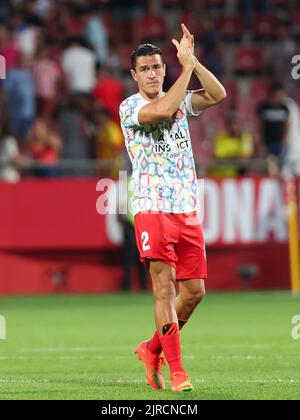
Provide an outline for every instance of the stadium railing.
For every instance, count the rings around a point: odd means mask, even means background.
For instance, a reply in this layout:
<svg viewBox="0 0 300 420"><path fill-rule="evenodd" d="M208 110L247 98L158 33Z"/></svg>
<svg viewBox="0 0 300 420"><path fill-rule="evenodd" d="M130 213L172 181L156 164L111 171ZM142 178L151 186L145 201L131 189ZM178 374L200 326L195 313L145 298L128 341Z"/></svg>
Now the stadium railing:
<svg viewBox="0 0 300 420"><path fill-rule="evenodd" d="M115 174L120 170L128 170L130 173L130 168L126 159L120 157L116 160L74 159L62 159L52 165L44 164L36 161L30 160L17 164L12 162L8 163L0 163L0 171L6 167L11 166L20 171L22 176L39 176L35 171L44 170L51 168L55 168L58 172L53 176L58 177L71 176L92 176L96 175L105 176L110 176L113 170ZM213 159L204 161L196 164L197 173L200 178L209 175L209 172L217 168L232 167L238 171L242 171L242 175L246 175L249 173L252 175L280 175L280 171L284 168L289 174L299 176L300 159L296 159L292 161L287 161L282 164L276 157L270 156L266 158L256 158L244 160L242 159L239 160L235 159L217 160Z"/></svg>

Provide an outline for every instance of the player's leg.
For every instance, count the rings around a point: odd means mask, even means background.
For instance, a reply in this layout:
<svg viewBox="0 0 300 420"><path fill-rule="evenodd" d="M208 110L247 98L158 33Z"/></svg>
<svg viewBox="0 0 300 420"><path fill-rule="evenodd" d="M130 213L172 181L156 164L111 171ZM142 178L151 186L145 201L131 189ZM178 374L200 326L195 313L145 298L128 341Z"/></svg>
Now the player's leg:
<svg viewBox="0 0 300 420"><path fill-rule="evenodd" d="M188 279L190 280L179 281L179 292L176 298L175 303L176 315L177 313L179 331L181 331L184 326L188 321L192 314L195 309L202 300L206 294L205 287L205 283L203 279ZM160 342L158 330L156 330L151 340L147 341L147 346L149 350L153 353L157 354L161 354L162 348Z"/></svg>
<svg viewBox="0 0 300 420"><path fill-rule="evenodd" d="M205 288L203 279L207 279L207 269L205 247L201 226L197 213L185 214L177 216L180 229L179 241L176 248L178 259L176 263L176 275L179 282L179 294L175 305L178 316L178 318L186 322L205 295ZM171 379L174 390L179 389L185 382L189 383L189 380L179 376L171 375Z"/></svg>
<svg viewBox="0 0 300 420"><path fill-rule="evenodd" d="M176 293L175 285L176 277L176 272L173 267L160 261L150 261L150 275L151 275L154 298L155 321L157 330L159 335L163 335L163 326L167 324L178 323L178 320L175 307Z"/></svg>
<svg viewBox="0 0 300 420"><path fill-rule="evenodd" d="M183 281L179 282L179 293L176 299L175 304L176 311L177 315L180 320L179 324L182 328L187 321L188 321L195 309L202 300L205 295L205 285L203 279L188 279ZM193 389L188 376L185 372L178 371L172 372L170 377L172 384L172 390L176 392ZM165 350L162 342L162 347L165 353Z"/></svg>
<svg viewBox="0 0 300 420"><path fill-rule="evenodd" d="M181 330L187 321L188 321L195 309L205 296L205 283L203 279L187 279L189 280L179 281L179 293L175 301L175 307L177 315L178 321L179 330ZM147 346L148 350L154 354L158 354L160 355L162 351L162 347L159 333L160 329L158 328L155 332L151 340L147 341ZM175 376L172 382L175 382L175 387L178 380L179 389L186 381L186 377L182 378ZM161 323L161 317L159 313L158 319ZM160 307L156 308L160 311Z"/></svg>
<svg viewBox="0 0 300 420"><path fill-rule="evenodd" d="M155 319L161 334L164 323L173 325L172 330L177 326L177 318L175 308L175 300L176 296L175 285L175 263L176 257L173 243L176 239L177 231L176 226L174 227L171 219L167 215L149 214L138 214L135 218L135 227L137 243L142 261L146 264L151 274L153 288L155 299ZM161 356L162 349L158 331L156 335L157 340L149 350L148 345L148 341L145 341L138 346L135 351L138 357L145 364L147 381L154 389L160 389L165 387L162 375L161 368L165 360Z"/></svg>
<svg viewBox="0 0 300 420"><path fill-rule="evenodd" d="M207 266L205 244L198 214L195 212L181 216L181 231L180 240L177 247L178 260L176 266L177 279L179 283L179 293L176 302L176 308L179 319L188 320L197 306L202 300L205 295L205 279L207 279Z"/></svg>
<svg viewBox="0 0 300 420"><path fill-rule="evenodd" d="M175 287L176 273L174 268L160 261L150 261L150 271L153 287L155 303L155 320L161 346L170 368L172 384L172 390L175 392L191 390L193 388L189 381L188 376L182 364L180 337L178 325L178 319L176 311L176 291Z"/></svg>
<svg viewBox="0 0 300 420"><path fill-rule="evenodd" d="M176 273L174 268L160 261L151 261L149 265L149 271L151 276L155 303L154 305L155 317L155 321L157 328L156 336L151 348L148 348L148 342L143 342L137 347L135 352L140 360L144 363L146 370L146 378L148 383L155 389L161 389L165 387L162 375L162 369L163 360L161 356L162 346L160 339L164 331L168 334L175 333L178 329L178 322L175 307L176 292L175 287ZM178 364L178 356L173 354L171 349L171 366ZM170 351L165 354L167 361ZM167 347L170 340L167 340ZM183 369L180 364L179 369Z"/></svg>
<svg viewBox="0 0 300 420"><path fill-rule="evenodd" d="M187 279L189 280L179 281L179 293L176 299L176 310L178 318L184 321L189 319L195 309L204 298L206 293L205 286L205 281L202 279Z"/></svg>
<svg viewBox="0 0 300 420"><path fill-rule="evenodd" d="M201 226L196 217L196 212L191 215L178 215L181 231L180 239L177 245L176 250L178 257L176 264L176 274L179 281L179 294L176 300L175 306L179 325L179 329L182 329L196 307L203 298L205 294L205 286L203 278L207 278L207 269L205 247ZM149 350L154 353L160 354L162 350L160 344L159 335L156 330L151 340L147 342ZM192 218L196 222L189 224L188 221Z"/></svg>
<svg viewBox="0 0 300 420"><path fill-rule="evenodd" d="M155 320L158 333L161 335L163 334L162 326L174 322L178 323L178 320L188 320L195 309L204 297L206 293L205 288L205 283L203 279L189 279L179 282L179 293L176 298L175 279L175 269L164 263L159 261L153 262L150 263L150 272L152 280L155 300Z"/></svg>

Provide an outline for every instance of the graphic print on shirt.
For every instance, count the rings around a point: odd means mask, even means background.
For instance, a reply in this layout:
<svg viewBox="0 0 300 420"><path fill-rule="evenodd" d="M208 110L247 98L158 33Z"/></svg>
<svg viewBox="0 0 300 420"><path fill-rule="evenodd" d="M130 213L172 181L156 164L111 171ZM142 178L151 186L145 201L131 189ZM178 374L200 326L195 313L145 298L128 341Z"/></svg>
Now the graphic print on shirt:
<svg viewBox="0 0 300 420"><path fill-rule="evenodd" d="M123 101L120 107L120 118L126 146L131 160L133 169L132 178L133 188L132 207L134 214L147 210L160 211L167 213L183 213L198 210L198 197L197 180L187 117L200 114L193 114L191 102L192 91L188 91L176 114L171 120L158 122L150 124L140 125L138 119L138 114L141 108L149 103L139 93L130 97Z"/></svg>

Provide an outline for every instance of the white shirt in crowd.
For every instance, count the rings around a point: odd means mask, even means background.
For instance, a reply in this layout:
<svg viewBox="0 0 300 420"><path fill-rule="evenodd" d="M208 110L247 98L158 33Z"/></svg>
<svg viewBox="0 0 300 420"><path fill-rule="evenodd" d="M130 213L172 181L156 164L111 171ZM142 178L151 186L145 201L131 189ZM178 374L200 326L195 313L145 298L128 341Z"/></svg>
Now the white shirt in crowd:
<svg viewBox="0 0 300 420"><path fill-rule="evenodd" d="M12 136L8 136L0 141L0 179L9 182L17 182L21 179L18 171L17 171L12 163L17 157L19 153L18 145L16 139Z"/></svg>
<svg viewBox="0 0 300 420"><path fill-rule="evenodd" d="M286 100L286 104L289 110L289 124L287 138L287 149L285 165L284 171L287 175L292 173L300 176L300 109L297 103L291 98L287 97Z"/></svg>
<svg viewBox="0 0 300 420"><path fill-rule="evenodd" d="M73 46L64 51L62 58L62 67L68 78L69 84L70 93L90 93L95 86L96 78L96 71L95 67L96 61L95 54L88 49L80 46Z"/></svg>

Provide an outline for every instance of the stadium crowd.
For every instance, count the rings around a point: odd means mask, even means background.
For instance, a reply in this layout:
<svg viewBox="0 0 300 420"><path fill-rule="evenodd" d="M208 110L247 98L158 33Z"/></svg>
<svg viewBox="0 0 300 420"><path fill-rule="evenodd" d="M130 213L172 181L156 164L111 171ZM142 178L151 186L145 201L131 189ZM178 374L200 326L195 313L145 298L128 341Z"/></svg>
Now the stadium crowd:
<svg viewBox="0 0 300 420"><path fill-rule="evenodd" d="M196 36L198 57L223 83L227 91L227 100L221 105L203 113L202 118L191 121L191 134L194 141L195 160L203 174L228 176L269 171L275 173L288 167L300 175L300 113L300 81L292 77L292 57L300 53L300 2L296 0L161 0L122 0L0 0L0 54L5 60L5 77L0 82L0 179L16 183L22 176L82 176L96 174L115 176L124 163L124 146L119 124L118 108L123 98L137 91L130 73L130 53L139 44L145 42L157 43L162 48L167 66L166 89L173 84L180 71L175 49L170 40L179 37L179 22L184 22ZM196 80L192 80L191 88L198 88ZM89 166L83 162L95 162ZM261 166L260 161L269 163Z"/></svg>

